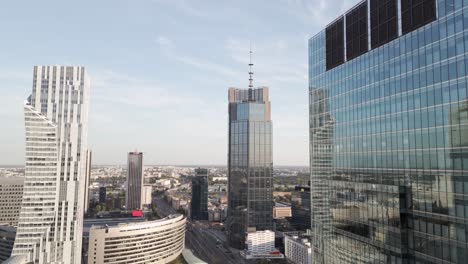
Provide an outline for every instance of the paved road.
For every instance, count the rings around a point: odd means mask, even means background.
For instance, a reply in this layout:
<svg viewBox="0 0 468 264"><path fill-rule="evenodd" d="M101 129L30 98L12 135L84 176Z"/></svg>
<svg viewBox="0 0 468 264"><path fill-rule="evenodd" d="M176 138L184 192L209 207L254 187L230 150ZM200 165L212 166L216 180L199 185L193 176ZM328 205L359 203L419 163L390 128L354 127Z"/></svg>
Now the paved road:
<svg viewBox="0 0 468 264"><path fill-rule="evenodd" d="M193 253L206 262L212 264L237 264L244 263L244 259L239 255L232 253L230 249L226 248L224 244L226 237L220 230L212 229L208 223L193 222L187 222L186 237L186 246L191 249L192 249ZM170 214L176 213L176 210L171 207L163 198L155 198L156 210L160 217L164 217Z"/></svg>

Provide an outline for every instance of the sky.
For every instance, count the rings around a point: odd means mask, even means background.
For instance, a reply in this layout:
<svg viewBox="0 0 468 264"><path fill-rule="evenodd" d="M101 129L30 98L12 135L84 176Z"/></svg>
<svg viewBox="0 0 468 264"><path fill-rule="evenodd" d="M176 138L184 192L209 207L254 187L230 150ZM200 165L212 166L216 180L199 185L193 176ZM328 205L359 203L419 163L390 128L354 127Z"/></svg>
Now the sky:
<svg viewBox="0 0 468 264"><path fill-rule="evenodd" d="M246 88L248 84L248 67L250 42L253 50L254 86L269 86L272 109L274 165L308 165L308 112L307 41L328 23L359 1L355 0L111 0L50 1L23 0L19 1L2 1L0 7L0 109L0 165L24 165L24 143L23 103L32 90L33 65L76 65L85 66L92 82L88 144L93 153L93 164L126 164L127 152L135 150L144 152L144 164L202 165L225 165L227 161L228 87Z"/></svg>

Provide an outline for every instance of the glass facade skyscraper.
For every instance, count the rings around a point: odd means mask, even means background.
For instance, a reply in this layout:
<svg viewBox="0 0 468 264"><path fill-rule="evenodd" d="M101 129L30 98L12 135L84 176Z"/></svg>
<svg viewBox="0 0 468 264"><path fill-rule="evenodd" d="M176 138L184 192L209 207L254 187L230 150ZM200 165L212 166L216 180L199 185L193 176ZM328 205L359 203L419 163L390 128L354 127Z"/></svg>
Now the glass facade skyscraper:
<svg viewBox="0 0 468 264"><path fill-rule="evenodd" d="M362 1L309 40L310 144L312 229L313 235L314 259L315 263L465 263L468 259L468 87L468 0L367 0Z"/></svg>
<svg viewBox="0 0 468 264"><path fill-rule="evenodd" d="M192 178L192 189L191 210L191 220L208 220L208 169L198 168L195 170L195 174Z"/></svg>
<svg viewBox="0 0 468 264"><path fill-rule="evenodd" d="M244 249L246 232L253 229L260 230L271 230L273 226L273 220L272 216L273 204L272 192L273 188L272 177L273 170L272 153L272 127L268 89L267 87L244 89L229 88L229 135L228 158L228 211L227 226L230 245L236 248Z"/></svg>

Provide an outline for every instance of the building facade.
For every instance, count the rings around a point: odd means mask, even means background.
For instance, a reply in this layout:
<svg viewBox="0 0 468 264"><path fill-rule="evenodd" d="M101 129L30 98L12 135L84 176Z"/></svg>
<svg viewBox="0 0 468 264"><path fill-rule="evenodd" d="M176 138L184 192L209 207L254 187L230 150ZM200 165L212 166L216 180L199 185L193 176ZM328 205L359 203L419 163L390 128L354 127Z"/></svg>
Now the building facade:
<svg viewBox="0 0 468 264"><path fill-rule="evenodd" d="M107 189L106 187L99 187L99 203L102 204L106 203Z"/></svg>
<svg viewBox="0 0 468 264"><path fill-rule="evenodd" d="M275 232L268 230L263 231L251 231L247 232L246 237L246 241L245 243L246 249L240 253L247 259L280 259L285 256L279 252L275 247Z"/></svg>
<svg viewBox="0 0 468 264"><path fill-rule="evenodd" d="M468 193L468 103L467 98L468 2L459 0L423 0L419 1L401 0L369 0L361 2L331 23L322 31L309 40L310 144L311 200L314 259L315 263L465 263L468 258L468 205L463 197Z"/></svg>
<svg viewBox="0 0 468 264"><path fill-rule="evenodd" d="M116 264L121 263L169 263L177 258L182 252L185 246L185 230L186 218L181 215L171 215L163 219L153 221L149 221L121 224L109 226L103 225L98 225L92 226L89 230L88 264L105 263L112 263Z"/></svg>
<svg viewBox="0 0 468 264"><path fill-rule="evenodd" d="M9 259L12 252L16 234L16 227L8 225L4 225L0 224L0 263L4 263L2 262L8 259Z"/></svg>
<svg viewBox="0 0 468 264"><path fill-rule="evenodd" d="M192 220L208 220L208 169L197 168L195 170L195 174L192 178L192 194L190 211Z"/></svg>
<svg viewBox="0 0 468 264"><path fill-rule="evenodd" d="M24 103L26 141L26 159L23 198L18 224L17 233L12 255L19 259L26 259L31 262L38 263L80 263L82 235L82 226L84 207L84 196L87 141L88 113L90 90L90 81L84 67L54 66L34 66L34 72L32 93Z"/></svg>
<svg viewBox="0 0 468 264"><path fill-rule="evenodd" d="M142 204L145 206L150 206L152 203L152 192L153 188L152 185L146 185L143 187L142 198Z"/></svg>
<svg viewBox="0 0 468 264"><path fill-rule="evenodd" d="M273 188L272 177L273 170L272 153L272 127L268 87L261 88L239 89L229 88L229 135L228 158L228 211L227 226L229 242L232 247L243 249L245 245L245 238L247 229L252 227L258 230L272 230L273 220L272 214L273 202L272 192Z"/></svg>
<svg viewBox="0 0 468 264"><path fill-rule="evenodd" d="M311 213L310 186L295 186L295 190L291 193L291 211L292 215L291 220L291 225L297 230L304 231L311 228Z"/></svg>
<svg viewBox="0 0 468 264"><path fill-rule="evenodd" d="M296 264L312 264L313 262L312 250L310 238L306 236L300 234L296 234L292 235L285 234L284 237L285 256L291 263Z"/></svg>
<svg viewBox="0 0 468 264"><path fill-rule="evenodd" d="M143 152L129 152L128 155L127 182L126 195L126 209L131 210L142 209L143 206L142 201L142 192L144 180L143 177Z"/></svg>
<svg viewBox="0 0 468 264"><path fill-rule="evenodd" d="M4 224L13 226L17 226L22 202L23 191L24 177L0 177L0 224Z"/></svg>
<svg viewBox="0 0 468 264"><path fill-rule="evenodd" d="M282 219L291 217L291 206L288 204L279 203L275 203L275 205L273 208L273 219Z"/></svg>

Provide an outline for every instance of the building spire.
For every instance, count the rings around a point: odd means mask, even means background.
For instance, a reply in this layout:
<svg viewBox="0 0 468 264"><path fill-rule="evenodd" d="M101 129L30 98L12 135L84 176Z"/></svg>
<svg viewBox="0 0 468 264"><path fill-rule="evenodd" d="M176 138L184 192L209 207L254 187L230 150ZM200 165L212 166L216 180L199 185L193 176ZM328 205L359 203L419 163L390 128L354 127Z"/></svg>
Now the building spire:
<svg viewBox="0 0 468 264"><path fill-rule="evenodd" d="M249 68L249 87L250 89L253 88L253 74L254 74L252 70L252 66L254 65L252 62L252 56L253 52L252 51L252 46L250 41L250 49L249 53L250 57Z"/></svg>

